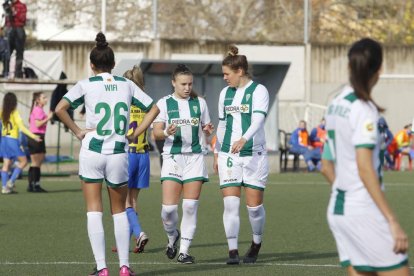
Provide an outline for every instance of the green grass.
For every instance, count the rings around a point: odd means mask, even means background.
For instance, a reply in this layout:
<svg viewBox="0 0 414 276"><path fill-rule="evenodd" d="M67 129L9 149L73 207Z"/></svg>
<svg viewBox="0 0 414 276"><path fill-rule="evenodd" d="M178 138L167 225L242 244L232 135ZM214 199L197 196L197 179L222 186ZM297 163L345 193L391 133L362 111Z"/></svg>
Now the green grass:
<svg viewBox="0 0 414 276"><path fill-rule="evenodd" d="M140 216L143 228L151 239L144 254L130 254L131 267L141 275L228 275L232 274L249 275L345 275L345 271L339 267L335 244L326 222L326 209L330 190L323 178L318 174L296 173L270 175L265 195L266 222L263 246L257 263L253 265L230 266L224 265L227 255L227 247L222 220L223 204L216 177L211 177L211 182L205 184L200 201L197 232L190 251L196 258L196 265L179 265L167 259L164 253L166 238L160 218L161 198L161 191L157 176L153 177L150 189L143 191L139 198L141 211ZM0 196L0 275L86 275L94 266L94 261L90 247L86 229L86 217L83 198L78 178L43 178L43 186L51 192L44 194L26 193L26 180L18 180L17 185L18 194ZM385 175L387 186L387 196L409 236L413 238L414 224L412 217L412 196L414 192L413 174L408 172L398 173L390 172ZM106 236L107 260L112 275L118 274L117 255L111 252L111 246L115 244L113 234L113 225L109 210L107 196L104 189L105 208L104 221ZM242 203L241 214L241 228L239 242L240 253L244 254L251 241L251 232L246 210Z"/></svg>

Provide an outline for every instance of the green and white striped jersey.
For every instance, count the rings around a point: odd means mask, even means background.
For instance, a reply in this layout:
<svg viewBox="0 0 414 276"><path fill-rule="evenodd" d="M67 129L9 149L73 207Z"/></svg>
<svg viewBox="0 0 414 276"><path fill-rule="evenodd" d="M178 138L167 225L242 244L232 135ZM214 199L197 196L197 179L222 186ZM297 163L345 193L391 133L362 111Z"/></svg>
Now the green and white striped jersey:
<svg viewBox="0 0 414 276"><path fill-rule="evenodd" d="M253 113L260 113L267 117L269 98L268 90L262 85L252 81L249 81L245 86L240 88L226 87L221 91L218 104L219 120L226 122L225 123L225 128L217 128L217 136L221 145L221 151L229 153L234 142L238 141L246 132L250 127ZM260 152L266 150L266 144L264 127L264 123L258 130L252 138L248 140L240 152L240 156L251 156L255 152Z"/></svg>
<svg viewBox="0 0 414 276"><path fill-rule="evenodd" d="M126 134L129 124L129 117L130 106L133 105L147 112L153 106L153 100L131 81L125 78L112 75L108 73L102 73L88 79L80 81L67 92L64 97L70 104L73 109L85 102L86 112L86 128L95 130L88 133L82 141L82 148L103 154L114 154L127 152L128 148L128 142L126 138Z"/></svg>
<svg viewBox="0 0 414 276"><path fill-rule="evenodd" d="M332 188L333 194L336 197L332 212L336 214L352 214L361 213L368 206L375 206L359 175L356 158L356 150L359 148L368 148L373 150L373 162L374 168L381 182L382 178L379 155L380 146L380 142L377 124L379 118L379 114L375 105L371 102L366 102L357 98L352 87L346 86L338 96L334 98L328 107L325 118L326 120L327 140L324 146L323 159L334 161L336 177Z"/></svg>
<svg viewBox="0 0 414 276"><path fill-rule="evenodd" d="M157 103L160 113L153 123L161 122L165 124L165 128L174 123L178 128L174 136L170 136L165 139L163 154L199 153L203 152L201 145L204 133L202 131L202 127L211 122L208 109L206 102L203 98L198 97L183 99L178 98L171 94L160 99Z"/></svg>

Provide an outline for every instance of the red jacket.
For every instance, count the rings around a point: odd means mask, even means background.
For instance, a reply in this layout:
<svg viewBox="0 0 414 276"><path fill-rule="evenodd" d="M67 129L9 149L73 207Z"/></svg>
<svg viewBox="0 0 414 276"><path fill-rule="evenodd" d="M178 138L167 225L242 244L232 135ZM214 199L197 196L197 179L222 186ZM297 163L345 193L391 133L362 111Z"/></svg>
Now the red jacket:
<svg viewBox="0 0 414 276"><path fill-rule="evenodd" d="M27 9L26 5L18 0L16 2L11 4L11 7L13 15L11 22L10 19L7 15L6 17L6 27L24 27L26 23L26 17Z"/></svg>

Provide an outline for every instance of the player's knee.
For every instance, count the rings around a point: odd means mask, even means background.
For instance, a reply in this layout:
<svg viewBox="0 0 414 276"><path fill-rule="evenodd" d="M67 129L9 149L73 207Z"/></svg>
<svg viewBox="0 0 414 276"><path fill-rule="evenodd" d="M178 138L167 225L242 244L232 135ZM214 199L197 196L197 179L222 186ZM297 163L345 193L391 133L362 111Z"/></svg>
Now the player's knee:
<svg viewBox="0 0 414 276"><path fill-rule="evenodd" d="M261 217L263 215L264 211L263 205L261 203L261 205L253 207L247 206L248 212L250 217L255 218Z"/></svg>
<svg viewBox="0 0 414 276"><path fill-rule="evenodd" d="M161 216L164 221L170 220L173 216L177 213L178 205L162 205Z"/></svg>
<svg viewBox="0 0 414 276"><path fill-rule="evenodd" d="M192 216L196 214L197 213L198 205L198 200L184 199L182 204L183 212L184 213L187 215Z"/></svg>
<svg viewBox="0 0 414 276"><path fill-rule="evenodd" d="M240 199L239 197L233 196L226 196L228 197L224 197L224 214L226 215L233 216L237 216L239 215Z"/></svg>

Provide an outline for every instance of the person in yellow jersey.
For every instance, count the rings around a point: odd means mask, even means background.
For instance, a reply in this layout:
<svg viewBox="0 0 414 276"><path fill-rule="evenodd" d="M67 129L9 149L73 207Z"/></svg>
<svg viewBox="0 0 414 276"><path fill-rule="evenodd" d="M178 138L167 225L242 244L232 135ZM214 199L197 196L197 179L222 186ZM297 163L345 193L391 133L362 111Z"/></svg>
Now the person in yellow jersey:
<svg viewBox="0 0 414 276"><path fill-rule="evenodd" d="M1 173L2 183L2 194L9 194L14 192L15 181L21 172L27 164L27 158L20 145L18 137L19 137L19 131L22 131L26 135L38 142L42 139L28 130L24 125L17 109L17 96L13 93L9 92L4 96L1 117L2 122L1 145L1 154L3 157L3 165ZM10 178L9 177L9 170L12 164L12 163L16 158L18 161L18 165L14 169Z"/></svg>
<svg viewBox="0 0 414 276"><path fill-rule="evenodd" d="M126 204L126 210L130 227L130 231L135 237L135 247L133 251L135 253L139 253L143 252L145 246L149 240L147 235L142 230L137 211L137 200L140 190L148 188L150 180L150 168L149 145L147 137L147 130L129 143L129 151L128 155L129 161L128 171L129 175L128 186L128 194ZM131 106L130 115L129 131L128 134L132 133L142 122L147 111L135 106ZM126 71L123 76L132 81L140 88L144 91L144 83L143 74L141 70L138 66L134 66L133 69Z"/></svg>

